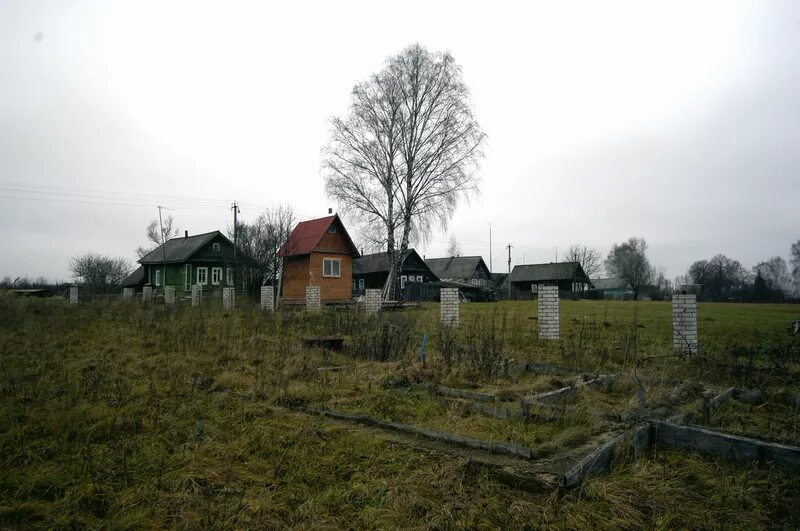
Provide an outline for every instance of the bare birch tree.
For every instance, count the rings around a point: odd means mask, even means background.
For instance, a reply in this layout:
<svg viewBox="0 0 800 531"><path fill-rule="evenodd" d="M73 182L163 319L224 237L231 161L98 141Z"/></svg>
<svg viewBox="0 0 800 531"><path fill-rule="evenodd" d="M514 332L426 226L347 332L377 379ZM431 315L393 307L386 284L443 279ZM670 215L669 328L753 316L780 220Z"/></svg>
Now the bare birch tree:
<svg viewBox="0 0 800 531"><path fill-rule="evenodd" d="M153 220L148 224L146 231L147 240L153 244L146 247L142 246L138 247L135 251L138 257L141 258L151 252L163 243L169 239L177 236L180 230L175 226L175 222L172 215L168 215L163 221L163 234L162 236L158 218Z"/></svg>
<svg viewBox="0 0 800 531"><path fill-rule="evenodd" d="M428 237L436 225L445 230L458 204L478 189L477 169L485 137L472 112L468 89L462 80L461 70L449 53L431 53L417 43L390 58L382 71L354 88L350 116L346 121L334 117L331 140L326 150L326 191L346 210L352 212L368 223L381 222L386 230L386 248L389 255L390 269L384 290L384 298L395 298L397 271L412 239Z"/></svg>
<svg viewBox="0 0 800 531"><path fill-rule="evenodd" d="M571 262L578 262L588 277L591 279L597 278L603 268L602 263L602 256L600 252L585 245L571 245L564 256L564 261Z"/></svg>

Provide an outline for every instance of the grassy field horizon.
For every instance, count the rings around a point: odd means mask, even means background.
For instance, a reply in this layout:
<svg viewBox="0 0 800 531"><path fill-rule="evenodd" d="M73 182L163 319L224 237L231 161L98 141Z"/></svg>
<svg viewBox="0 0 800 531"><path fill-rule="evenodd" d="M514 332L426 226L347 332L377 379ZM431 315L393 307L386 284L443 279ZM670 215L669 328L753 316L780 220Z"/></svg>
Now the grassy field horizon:
<svg viewBox="0 0 800 531"><path fill-rule="evenodd" d="M560 341L538 339L535 301L461 304L461 324L457 330L441 329L436 303L369 319L351 310L327 310L315 315L296 310L264 315L253 303L228 312L211 305L201 308L116 303L68 305L55 301L0 299L0 528L108 527L113 528L421 528L718 528L720 524L741 529L800 526L800 478L775 466L740 465L683 451L652 448L640 460L619 462L610 472L594 476L576 490L535 493L508 486L465 456L400 444L381 430L292 411L280 405L288 399L491 440L529 445L546 455L584 446L606 430L625 426L596 417L598 411L616 415L635 409L637 384L646 387L648 408L697 412L704 388L761 388L768 399L758 406L731 405L714 418L714 428L798 445L798 411L790 399L800 395L800 340L786 326L800 315L800 305L698 304L700 355L690 358L672 355L670 302L562 301ZM507 358L556 364L619 375L611 389L587 391L541 424L503 421L474 415L464 403L392 387L394 382L441 384L512 393L555 389L573 376L497 375L496 364ZM304 345L301 338L334 334L345 337L345 351L329 354ZM426 366L416 362L422 336L429 336ZM345 367L332 373L318 370L327 364Z"/></svg>

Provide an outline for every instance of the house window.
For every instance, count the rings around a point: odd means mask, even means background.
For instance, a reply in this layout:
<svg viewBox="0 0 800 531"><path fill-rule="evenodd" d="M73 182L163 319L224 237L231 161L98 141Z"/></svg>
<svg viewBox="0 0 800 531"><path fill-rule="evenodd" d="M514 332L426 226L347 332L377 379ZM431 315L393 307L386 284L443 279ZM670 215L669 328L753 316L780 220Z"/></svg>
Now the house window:
<svg viewBox="0 0 800 531"><path fill-rule="evenodd" d="M191 288L191 264L186 264L185 263L183 275L184 273L184 290L188 292Z"/></svg>
<svg viewBox="0 0 800 531"><path fill-rule="evenodd" d="M354 278L351 282L352 288L352 290L355 290L356 288L356 282Z"/></svg>
<svg viewBox="0 0 800 531"><path fill-rule="evenodd" d="M337 231L335 224L331 224L329 227L327 232L333 234L335 234Z"/></svg>
<svg viewBox="0 0 800 531"><path fill-rule="evenodd" d="M420 283L423 282L423 277L420 275L419 274L416 278L416 281Z"/></svg>
<svg viewBox="0 0 800 531"><path fill-rule="evenodd" d="M406 283L407 281L407 277L406 275L402 275L400 278L401 289L405 288Z"/></svg>
<svg viewBox="0 0 800 531"><path fill-rule="evenodd" d="M365 280L362 278L360 278L358 282L359 284L359 289L362 290L364 289L365 285Z"/></svg>
<svg viewBox="0 0 800 531"><path fill-rule="evenodd" d="M219 285L222 279L222 268L220 267L213 267L211 273L211 284L214 285Z"/></svg>
<svg viewBox="0 0 800 531"><path fill-rule="evenodd" d="M226 271L226 283L229 285L233 285L234 281L233 272L233 268L227 268Z"/></svg>
<svg viewBox="0 0 800 531"><path fill-rule="evenodd" d="M161 286L161 270L155 270L155 286Z"/></svg>
<svg viewBox="0 0 800 531"><path fill-rule="evenodd" d="M208 282L208 267L197 267L197 284L202 285L206 285Z"/></svg>
<svg viewBox="0 0 800 531"><path fill-rule="evenodd" d="M323 277L341 277L341 260L339 259L323 258Z"/></svg>
<svg viewBox="0 0 800 531"><path fill-rule="evenodd" d="M218 243L214 243L213 242L212 247L213 252L219 252L220 250L220 244Z"/></svg>

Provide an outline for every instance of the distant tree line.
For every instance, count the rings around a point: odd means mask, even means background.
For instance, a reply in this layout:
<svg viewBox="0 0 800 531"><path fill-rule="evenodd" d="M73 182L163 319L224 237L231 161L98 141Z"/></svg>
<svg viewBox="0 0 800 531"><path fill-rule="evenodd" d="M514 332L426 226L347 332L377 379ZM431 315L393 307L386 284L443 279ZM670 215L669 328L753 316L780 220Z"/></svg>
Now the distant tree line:
<svg viewBox="0 0 800 531"><path fill-rule="evenodd" d="M676 278L676 285L693 284L697 286L699 299L707 301L779 302L794 300L800 300L800 239L790 246L790 258L788 262L780 256L775 256L759 263L750 270L746 269L739 261L720 254L706 260L698 260L691 265L685 274Z"/></svg>

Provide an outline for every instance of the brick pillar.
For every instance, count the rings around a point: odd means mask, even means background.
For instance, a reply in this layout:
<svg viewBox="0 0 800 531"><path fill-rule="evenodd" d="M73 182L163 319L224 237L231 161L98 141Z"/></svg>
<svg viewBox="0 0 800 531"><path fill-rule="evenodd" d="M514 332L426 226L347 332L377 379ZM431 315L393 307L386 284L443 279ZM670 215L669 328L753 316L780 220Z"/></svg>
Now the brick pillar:
<svg viewBox="0 0 800 531"><path fill-rule="evenodd" d="M306 286L306 310L310 312L320 311L321 307L320 286Z"/></svg>
<svg viewBox="0 0 800 531"><path fill-rule="evenodd" d="M130 300L133 298L134 294L134 288L123 288L123 299L126 300Z"/></svg>
<svg viewBox="0 0 800 531"><path fill-rule="evenodd" d="M78 302L78 287L70 287L69 292L69 304L77 304Z"/></svg>
<svg viewBox="0 0 800 531"><path fill-rule="evenodd" d="M235 293L234 288L229 288L227 287L222 289L223 307L224 310L233 310L235 307Z"/></svg>
<svg viewBox="0 0 800 531"><path fill-rule="evenodd" d="M450 326L457 327L459 324L459 288L441 288L440 295L440 303L441 323L446 326Z"/></svg>
<svg viewBox="0 0 800 531"><path fill-rule="evenodd" d="M540 285L538 288L538 313L539 335L539 339L560 339L559 312L559 295L558 286L552 285Z"/></svg>
<svg viewBox="0 0 800 531"><path fill-rule="evenodd" d="M196 284L192 286L191 302L191 306L196 307L200 306L202 299L202 285Z"/></svg>
<svg viewBox="0 0 800 531"><path fill-rule="evenodd" d="M673 312L673 346L675 351L687 354L697 354L698 350L697 321L697 306L695 294L673 294L672 300Z"/></svg>
<svg viewBox="0 0 800 531"><path fill-rule="evenodd" d="M270 286L261 286L261 299L260 303L261 309L269 312L273 312L275 307L274 287Z"/></svg>
<svg viewBox="0 0 800 531"><path fill-rule="evenodd" d="M365 310L367 315L370 316L374 315L378 313L381 307L381 289L365 289Z"/></svg>
<svg viewBox="0 0 800 531"><path fill-rule="evenodd" d="M153 288L150 286L144 286L143 288L142 297L142 302L147 303L151 302L152 298Z"/></svg>
<svg viewBox="0 0 800 531"><path fill-rule="evenodd" d="M175 291L176 291L174 286L166 286L164 290L165 304L168 305L175 305Z"/></svg>

